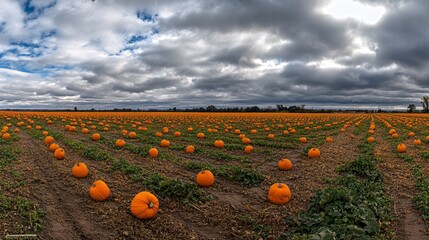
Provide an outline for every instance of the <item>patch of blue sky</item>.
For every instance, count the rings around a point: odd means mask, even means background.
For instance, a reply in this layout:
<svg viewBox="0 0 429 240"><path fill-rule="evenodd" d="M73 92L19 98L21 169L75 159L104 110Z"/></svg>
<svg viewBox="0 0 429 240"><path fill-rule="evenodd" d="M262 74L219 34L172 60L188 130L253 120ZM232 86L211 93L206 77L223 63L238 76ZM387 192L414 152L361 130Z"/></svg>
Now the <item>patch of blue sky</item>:
<svg viewBox="0 0 429 240"><path fill-rule="evenodd" d="M148 12L143 10L144 11L137 11L137 18L141 19L142 21L149 22L155 22L157 17L158 17L158 14L152 14Z"/></svg>
<svg viewBox="0 0 429 240"><path fill-rule="evenodd" d="M32 1L30 0L26 0L22 6L23 11L26 13L26 21L31 20L37 19L38 17L44 13L44 11L56 5L57 1L56 0L49 3L48 5L41 8L36 7L32 5Z"/></svg>

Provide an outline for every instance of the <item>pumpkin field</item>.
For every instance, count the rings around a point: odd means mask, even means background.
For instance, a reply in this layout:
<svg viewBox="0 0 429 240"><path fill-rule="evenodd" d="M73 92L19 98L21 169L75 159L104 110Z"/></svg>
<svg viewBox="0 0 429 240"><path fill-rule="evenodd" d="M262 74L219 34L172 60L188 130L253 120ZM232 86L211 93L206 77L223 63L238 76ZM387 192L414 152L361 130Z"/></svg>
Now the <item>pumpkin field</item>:
<svg viewBox="0 0 429 240"><path fill-rule="evenodd" d="M0 111L0 124L2 131L0 142L0 236L6 238L21 237L27 239L428 239L429 197L429 117L422 114L296 113L192 113L170 112L20 112Z"/></svg>

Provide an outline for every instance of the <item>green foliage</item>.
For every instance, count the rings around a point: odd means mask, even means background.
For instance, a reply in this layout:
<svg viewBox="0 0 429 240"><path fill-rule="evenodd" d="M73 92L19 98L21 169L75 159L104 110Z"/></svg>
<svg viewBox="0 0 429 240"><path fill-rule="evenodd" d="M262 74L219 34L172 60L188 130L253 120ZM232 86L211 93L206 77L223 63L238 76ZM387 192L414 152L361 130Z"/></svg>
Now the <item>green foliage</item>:
<svg viewBox="0 0 429 240"><path fill-rule="evenodd" d="M106 152L95 146L89 146L84 149L83 154L86 157L92 160L98 161L102 161L106 160L113 159L113 156L108 152Z"/></svg>
<svg viewBox="0 0 429 240"><path fill-rule="evenodd" d="M252 186L256 186L260 184L264 179L264 176L260 173L252 169L246 168L239 166L224 166L213 170L215 175L227 178L228 179L236 181L244 185Z"/></svg>
<svg viewBox="0 0 429 240"><path fill-rule="evenodd" d="M169 179L160 175L156 173L149 176L142 181L143 185L154 191L157 194L162 197L169 197L181 200L186 203L193 202L200 202L205 201L209 199L206 194L205 194L198 188L196 184L187 182L181 180L175 179Z"/></svg>
<svg viewBox="0 0 429 240"><path fill-rule="evenodd" d="M336 186L318 190L316 194L311 200L309 207L296 218L292 218L286 219L290 227L289 231L282 234L281 238L286 239L371 239L381 233L383 226L393 219L390 206L390 200L384 192L382 182L382 176L377 168L375 156L373 156L374 144L365 142L359 145L361 154L356 159L338 168L338 171L343 174L336 180Z"/></svg>
<svg viewBox="0 0 429 240"><path fill-rule="evenodd" d="M12 197L0 195L0 220L13 216L15 223L16 221L15 230L19 233L25 233L28 231L40 231L43 227L43 218L45 214L43 210L37 205L24 198L20 197Z"/></svg>

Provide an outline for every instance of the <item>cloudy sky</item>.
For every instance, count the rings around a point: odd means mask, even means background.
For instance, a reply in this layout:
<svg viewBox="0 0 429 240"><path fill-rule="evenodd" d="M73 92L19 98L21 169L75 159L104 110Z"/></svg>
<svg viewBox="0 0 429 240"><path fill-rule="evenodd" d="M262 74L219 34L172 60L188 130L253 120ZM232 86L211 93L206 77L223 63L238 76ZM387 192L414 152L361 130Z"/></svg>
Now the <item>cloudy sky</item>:
<svg viewBox="0 0 429 240"><path fill-rule="evenodd" d="M364 108L406 108L411 102L420 107L420 97L429 93L429 0L191 0L146 1L140 0L0 0L0 108L68 108L76 106L81 109L125 107L140 108L198 107L213 104L217 106L243 106L305 105L309 108L331 107Z"/></svg>

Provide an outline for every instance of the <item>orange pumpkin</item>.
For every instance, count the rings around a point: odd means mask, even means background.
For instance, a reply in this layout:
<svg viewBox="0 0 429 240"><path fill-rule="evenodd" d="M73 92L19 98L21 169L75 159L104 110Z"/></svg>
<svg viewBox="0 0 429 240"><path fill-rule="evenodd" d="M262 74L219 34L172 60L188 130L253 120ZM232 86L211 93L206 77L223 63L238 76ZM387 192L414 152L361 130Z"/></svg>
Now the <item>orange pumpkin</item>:
<svg viewBox="0 0 429 240"><path fill-rule="evenodd" d="M223 148L224 146L224 142L221 140L215 140L214 145L216 148Z"/></svg>
<svg viewBox="0 0 429 240"><path fill-rule="evenodd" d="M110 190L106 183L105 182L101 180L98 180L94 182L90 188L90 189L89 193L91 198L97 201L103 201L107 199L110 195Z"/></svg>
<svg viewBox="0 0 429 240"><path fill-rule="evenodd" d="M162 147L169 147L170 146L170 142L171 141L165 139L161 140L160 145Z"/></svg>
<svg viewBox="0 0 429 240"><path fill-rule="evenodd" d="M285 171L293 169L292 168L292 162L288 159L283 159L279 160L278 164L278 168L281 170Z"/></svg>
<svg viewBox="0 0 429 240"><path fill-rule="evenodd" d="M415 133L413 132L409 132L408 137L414 137L415 135Z"/></svg>
<svg viewBox="0 0 429 240"><path fill-rule="evenodd" d="M374 137L368 137L367 139L368 143L369 141L370 143L375 141Z"/></svg>
<svg viewBox="0 0 429 240"><path fill-rule="evenodd" d="M245 144L250 144L251 142L251 140L249 138L245 137L242 138L242 143Z"/></svg>
<svg viewBox="0 0 429 240"><path fill-rule="evenodd" d="M320 157L321 154L319 149L317 148L311 148L308 153L308 157L311 158Z"/></svg>
<svg viewBox="0 0 429 240"><path fill-rule="evenodd" d="M44 141L46 145L49 145L54 142L54 138L51 136L47 136Z"/></svg>
<svg viewBox="0 0 429 240"><path fill-rule="evenodd" d="M269 134L268 137L270 139L274 139L275 135L274 137L274 134Z"/></svg>
<svg viewBox="0 0 429 240"><path fill-rule="evenodd" d="M43 131L42 134L43 136L47 136L48 134L48 132L47 131Z"/></svg>
<svg viewBox="0 0 429 240"><path fill-rule="evenodd" d="M136 132L130 132L128 135L128 137L133 139L136 138L137 135Z"/></svg>
<svg viewBox="0 0 429 240"><path fill-rule="evenodd" d="M148 153L152 158L156 158L158 155L158 150L156 148L153 148L149 149Z"/></svg>
<svg viewBox="0 0 429 240"><path fill-rule="evenodd" d="M191 145L190 145L186 147L186 153L193 153L195 151L195 147Z"/></svg>
<svg viewBox="0 0 429 240"><path fill-rule="evenodd" d="M55 143L52 143L49 148L49 149L51 152L55 152L55 150L59 148L59 145Z"/></svg>
<svg viewBox="0 0 429 240"><path fill-rule="evenodd" d="M11 137L9 133L4 133L2 137L4 139L10 139L10 137Z"/></svg>
<svg viewBox="0 0 429 240"><path fill-rule="evenodd" d="M94 133L92 136L92 140L96 141L101 139L101 135L97 133Z"/></svg>
<svg viewBox="0 0 429 240"><path fill-rule="evenodd" d="M150 219L154 217L156 215L159 208L159 202L156 196L149 192L139 192L133 199L130 206L130 209L133 215L140 219Z"/></svg>
<svg viewBox="0 0 429 240"><path fill-rule="evenodd" d="M209 187L213 185L215 181L214 176L212 172L208 170L203 170L199 172L196 177L196 183L200 186L205 187Z"/></svg>
<svg viewBox="0 0 429 240"><path fill-rule="evenodd" d="M333 138L331 137L327 137L326 140L326 142L333 142Z"/></svg>
<svg viewBox="0 0 429 240"><path fill-rule="evenodd" d="M82 133L87 134L89 133L89 129L88 128L84 128L80 131L82 131Z"/></svg>
<svg viewBox="0 0 429 240"><path fill-rule="evenodd" d="M253 147L249 145L245 147L244 150L245 153L249 154L253 151Z"/></svg>
<svg viewBox="0 0 429 240"><path fill-rule="evenodd" d="M174 132L174 134L175 137L180 137L181 135L182 134L178 131Z"/></svg>
<svg viewBox="0 0 429 240"><path fill-rule="evenodd" d="M412 142L416 145L421 145L422 143L420 139L416 139Z"/></svg>
<svg viewBox="0 0 429 240"><path fill-rule="evenodd" d="M197 134L197 138L201 139L205 137L204 133L201 133L201 132Z"/></svg>
<svg viewBox="0 0 429 240"><path fill-rule="evenodd" d="M397 149L397 150L399 153L403 153L406 152L406 145L404 144L398 144Z"/></svg>
<svg viewBox="0 0 429 240"><path fill-rule="evenodd" d="M85 163L79 162L81 163L77 163L73 166L72 171L73 176L75 176L77 178L85 178L88 174L88 169Z"/></svg>
<svg viewBox="0 0 429 240"><path fill-rule="evenodd" d="M57 148L54 152L54 157L59 160L60 160L64 159L65 155L65 153L63 149L61 148Z"/></svg>
<svg viewBox="0 0 429 240"><path fill-rule="evenodd" d="M291 192L289 188L286 184L282 183L274 183L270 188L268 194L268 200L272 203L279 205L285 204L286 203L290 201L291 197Z"/></svg>
<svg viewBox="0 0 429 240"><path fill-rule="evenodd" d="M119 147L124 147L125 145L125 141L122 139L117 139L115 143L116 146Z"/></svg>
<svg viewBox="0 0 429 240"><path fill-rule="evenodd" d="M301 137L300 139L299 137L299 141L302 143L307 143L307 141L306 137Z"/></svg>

